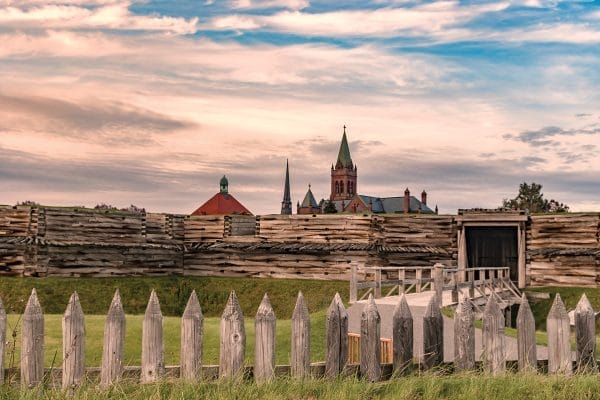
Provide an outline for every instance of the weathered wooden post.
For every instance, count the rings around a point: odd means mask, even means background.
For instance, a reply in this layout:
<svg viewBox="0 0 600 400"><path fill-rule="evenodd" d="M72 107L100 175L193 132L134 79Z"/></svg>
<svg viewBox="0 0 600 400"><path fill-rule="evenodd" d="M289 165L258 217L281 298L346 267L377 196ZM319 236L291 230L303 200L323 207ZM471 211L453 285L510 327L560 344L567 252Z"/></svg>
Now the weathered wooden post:
<svg viewBox="0 0 600 400"><path fill-rule="evenodd" d="M380 267L375 268L375 281L376 285L374 289L375 298L381 298L382 282L382 271Z"/></svg>
<svg viewBox="0 0 600 400"><path fill-rule="evenodd" d="M110 385L120 380L123 370L125 331L126 320L119 291L117 288L113 297L106 319L104 331L104 340L101 373L101 385L106 386Z"/></svg>
<svg viewBox="0 0 600 400"><path fill-rule="evenodd" d="M491 373L496 374L504 372L506 368L505 343L504 330L505 325L503 313L498 304L496 297L493 291L489 297L483 312L482 324L482 345L483 349L482 359L484 370Z"/></svg>
<svg viewBox="0 0 600 400"><path fill-rule="evenodd" d="M163 319L158 298L154 289L152 290L146 310L143 322L142 343L142 364L141 379L142 383L154 382L160 378L164 373L164 358L163 335Z"/></svg>
<svg viewBox="0 0 600 400"><path fill-rule="evenodd" d="M435 367L443 363L443 318L440 309L440 302L435 294L430 300L427 306L423 319L423 358L422 363L425 370Z"/></svg>
<svg viewBox="0 0 600 400"><path fill-rule="evenodd" d="M517 327L518 362L520 371L537 371L537 350L535 328L535 322L533 314L525 294L523 293L516 321Z"/></svg>
<svg viewBox="0 0 600 400"><path fill-rule="evenodd" d="M440 263L435 263L433 270L433 282L434 286L435 294L439 302L440 307L442 304L443 295L444 277L443 265Z"/></svg>
<svg viewBox="0 0 600 400"><path fill-rule="evenodd" d="M557 292L547 318L548 352L548 372L554 374L571 374L572 370L572 361L570 345L570 329L569 318L564 305L558 293Z"/></svg>
<svg viewBox="0 0 600 400"><path fill-rule="evenodd" d="M0 385L4 380L4 354L6 342L7 316L2 302L0 299Z"/></svg>
<svg viewBox="0 0 600 400"><path fill-rule="evenodd" d="M229 297L222 316L220 324L220 353L219 376L236 379L242 378L244 357L245 353L246 338L243 315L238 300L234 291L232 291Z"/></svg>
<svg viewBox="0 0 600 400"><path fill-rule="evenodd" d="M370 382L375 382L381 380L381 370L380 361L381 357L380 340L380 325L381 319L375 301L370 294L368 302L361 314L361 341L360 350L361 354L360 363L360 372L362 376L367 378Z"/></svg>
<svg viewBox="0 0 600 400"><path fill-rule="evenodd" d="M454 324L454 350L455 355L454 362L454 369L458 371L475 369L475 331L473 306L468 298L463 297L459 303L455 311Z"/></svg>
<svg viewBox="0 0 600 400"><path fill-rule="evenodd" d="M193 290L189 298L182 316L181 323L181 351L180 355L181 365L180 375L184 380L195 381L201 377L202 367L203 320L203 315L195 290Z"/></svg>
<svg viewBox="0 0 600 400"><path fill-rule="evenodd" d="M336 377L343 371L346 365L348 354L348 316L340 296L337 292L327 311L326 324L326 360L325 375L328 377Z"/></svg>
<svg viewBox="0 0 600 400"><path fill-rule="evenodd" d="M581 371L596 371L597 369L595 358L595 342L596 338L595 329L595 316L594 311L586 295L583 294L575 309L575 324L576 332L577 354L577 368Z"/></svg>
<svg viewBox="0 0 600 400"><path fill-rule="evenodd" d="M62 320L63 338L63 358L62 389L73 389L79 386L84 378L85 370L85 329L84 314L76 291L71 296Z"/></svg>
<svg viewBox="0 0 600 400"><path fill-rule="evenodd" d="M412 365L413 353L413 318L404 293L403 292L399 301L394 310L393 317L393 360L395 373L398 374L409 372Z"/></svg>
<svg viewBox="0 0 600 400"><path fill-rule="evenodd" d="M32 387L37 385L42 382L44 369L43 351L44 339L44 319L41 307L35 289L33 289L29 298L23 315L22 330L21 361L21 384L26 387Z"/></svg>
<svg viewBox="0 0 600 400"><path fill-rule="evenodd" d="M308 309L303 296L302 292L298 292L296 304L292 316L292 329L291 352L291 376L301 378L310 375L310 319Z"/></svg>
<svg viewBox="0 0 600 400"><path fill-rule="evenodd" d="M357 300L358 290L357 286L358 280L358 269L356 264L355 263L351 263L351 274L350 287L349 302L354 304Z"/></svg>
<svg viewBox="0 0 600 400"><path fill-rule="evenodd" d="M452 302L454 303L458 303L459 301L458 277L458 271L453 271L452 274L452 289L451 294Z"/></svg>
<svg viewBox="0 0 600 400"><path fill-rule="evenodd" d="M275 345L276 323L276 317L266 292L259 306L255 319L255 352L254 377L257 382L264 382L270 380L274 376L275 360Z"/></svg>

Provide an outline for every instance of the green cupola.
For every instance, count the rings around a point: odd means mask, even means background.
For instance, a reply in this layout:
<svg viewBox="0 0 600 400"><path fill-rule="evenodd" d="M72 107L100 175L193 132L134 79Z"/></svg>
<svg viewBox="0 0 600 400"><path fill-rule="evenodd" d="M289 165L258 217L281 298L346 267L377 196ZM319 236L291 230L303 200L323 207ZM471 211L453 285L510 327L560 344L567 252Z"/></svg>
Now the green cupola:
<svg viewBox="0 0 600 400"><path fill-rule="evenodd" d="M228 180L225 175L221 178L220 183L220 192L224 194L227 194L228 192Z"/></svg>

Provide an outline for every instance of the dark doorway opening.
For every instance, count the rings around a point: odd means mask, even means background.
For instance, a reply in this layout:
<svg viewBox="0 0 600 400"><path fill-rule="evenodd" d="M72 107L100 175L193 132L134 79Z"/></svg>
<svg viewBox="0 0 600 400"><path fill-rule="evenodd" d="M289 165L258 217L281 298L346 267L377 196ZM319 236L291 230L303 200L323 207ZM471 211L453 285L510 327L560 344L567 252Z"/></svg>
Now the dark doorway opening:
<svg viewBox="0 0 600 400"><path fill-rule="evenodd" d="M469 268L510 267L510 278L513 282L518 280L518 248L517 227L466 227L467 260Z"/></svg>

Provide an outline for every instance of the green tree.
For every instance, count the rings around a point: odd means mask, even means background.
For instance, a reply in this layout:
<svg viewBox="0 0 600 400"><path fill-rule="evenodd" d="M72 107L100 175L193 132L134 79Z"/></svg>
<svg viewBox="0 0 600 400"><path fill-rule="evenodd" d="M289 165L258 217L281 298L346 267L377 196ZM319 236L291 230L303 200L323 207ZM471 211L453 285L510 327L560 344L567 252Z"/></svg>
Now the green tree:
<svg viewBox="0 0 600 400"><path fill-rule="evenodd" d="M328 200L325 205L324 209L323 210L324 213L327 214L337 213L337 210L334 203L330 200Z"/></svg>
<svg viewBox="0 0 600 400"><path fill-rule="evenodd" d="M542 185L534 182L530 184L523 182L519 187L519 191L517 195L514 199L504 199L502 207L505 209L520 209L529 211L531 213L548 213L569 212L569 206L553 199L549 200L545 199L542 192Z"/></svg>

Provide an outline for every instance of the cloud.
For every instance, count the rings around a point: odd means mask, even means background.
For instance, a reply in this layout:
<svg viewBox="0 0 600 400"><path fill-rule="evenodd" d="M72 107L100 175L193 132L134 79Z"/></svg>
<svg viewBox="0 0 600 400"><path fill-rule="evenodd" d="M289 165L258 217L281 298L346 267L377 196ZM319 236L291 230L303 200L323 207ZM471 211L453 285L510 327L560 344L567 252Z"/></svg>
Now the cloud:
<svg viewBox="0 0 600 400"><path fill-rule="evenodd" d="M256 9L279 8L284 8L292 10L299 10L307 7L311 4L309 0L231 0L232 8L237 9Z"/></svg>
<svg viewBox="0 0 600 400"><path fill-rule="evenodd" d="M4 28L25 29L54 29L58 30L71 29L92 29L142 31L156 31L179 35L194 34L197 30L198 18L184 19L186 18L155 15L135 15L128 9L132 2L126 1L119 2L96 2L89 6L84 6L78 2L71 4L60 4L54 3L28 6L20 5L10 5L0 8L0 23Z"/></svg>
<svg viewBox="0 0 600 400"><path fill-rule="evenodd" d="M549 126L536 130L530 130L521 132L515 135L508 134L503 137L507 139L517 140L535 146L540 146L549 145L556 142L552 140L548 140L548 138L564 136L587 135L595 135L600 134L600 126L594 125L578 129L565 129L555 126Z"/></svg>
<svg viewBox="0 0 600 400"><path fill-rule="evenodd" d="M126 143L144 146L151 144L154 134L167 134L185 128L194 127L192 123L176 120L168 116L119 102L105 102L93 99L76 103L53 98L33 96L21 96L0 94L0 127L7 131L28 132L41 132L60 137L64 137L87 141L101 142L107 145L121 144Z"/></svg>

